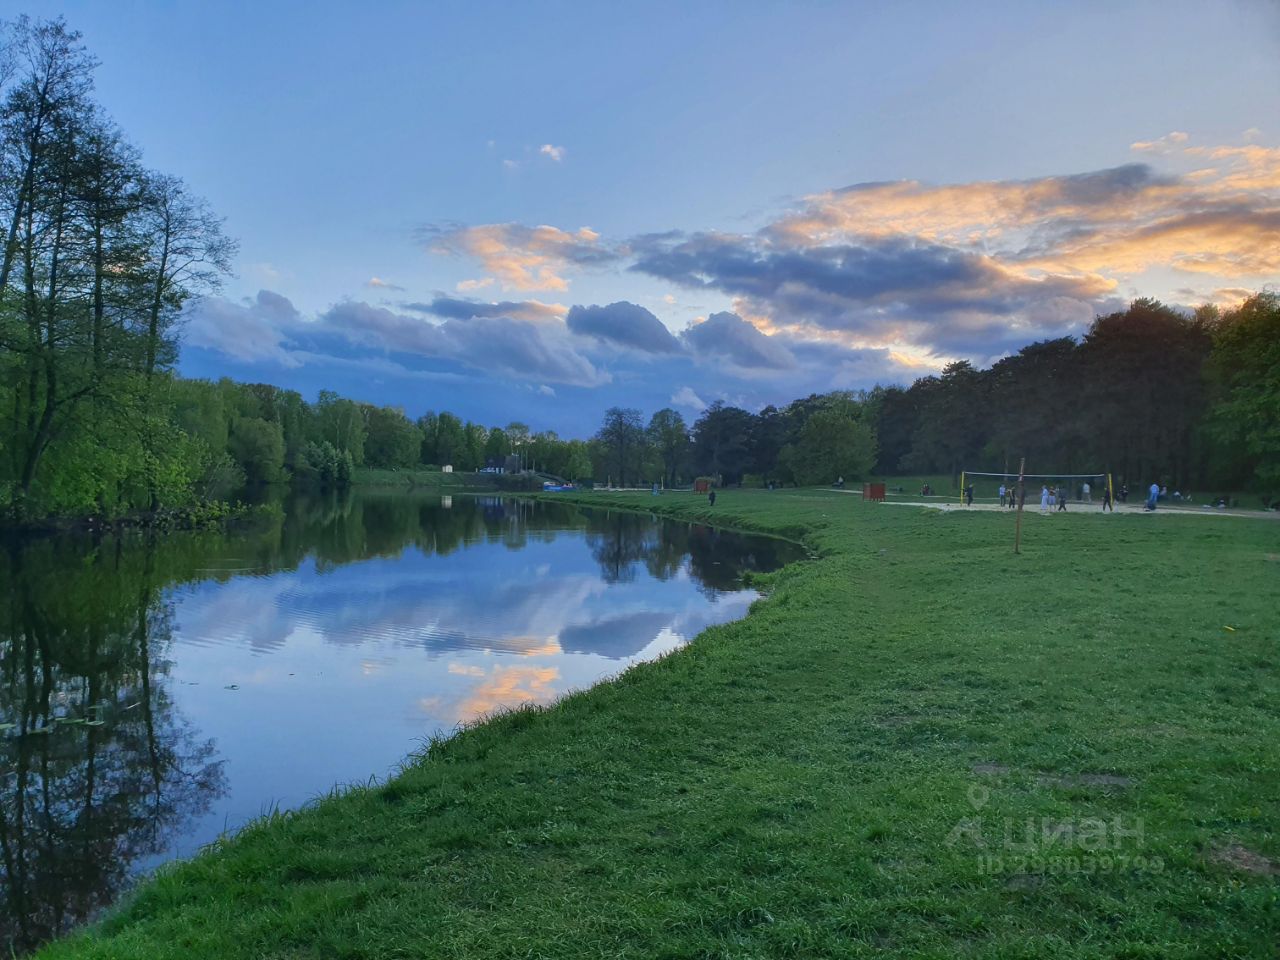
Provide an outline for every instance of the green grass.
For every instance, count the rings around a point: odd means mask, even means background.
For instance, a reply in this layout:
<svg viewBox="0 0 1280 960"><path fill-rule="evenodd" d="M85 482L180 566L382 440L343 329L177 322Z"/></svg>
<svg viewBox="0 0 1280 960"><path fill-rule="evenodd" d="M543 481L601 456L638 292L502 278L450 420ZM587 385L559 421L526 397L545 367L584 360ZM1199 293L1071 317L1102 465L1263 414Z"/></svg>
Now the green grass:
<svg viewBox="0 0 1280 960"><path fill-rule="evenodd" d="M297 958L676 957L1273 957L1280 930L1276 877L1262 873L1280 861L1279 524L1246 519L1083 515L1026 518L1023 556L1012 555L1010 516L871 505L843 493L722 491L713 511L696 495L592 495L589 500L803 537L817 557L767 577L773 592L745 620L709 630L683 651L545 709L514 712L440 743L388 785L353 790L300 812L265 820L194 860L165 871L95 929L46 949L48 958L283 957ZM1007 848L1004 825L1022 842L1026 823L1059 839Z"/></svg>

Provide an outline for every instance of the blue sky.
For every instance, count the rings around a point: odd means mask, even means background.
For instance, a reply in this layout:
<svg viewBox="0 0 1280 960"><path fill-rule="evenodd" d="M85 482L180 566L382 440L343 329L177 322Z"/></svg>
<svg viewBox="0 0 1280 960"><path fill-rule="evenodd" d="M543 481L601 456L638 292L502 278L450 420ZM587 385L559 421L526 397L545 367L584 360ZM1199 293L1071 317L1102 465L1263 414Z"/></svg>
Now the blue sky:
<svg viewBox="0 0 1280 960"><path fill-rule="evenodd" d="M1147 294L1176 303L1229 302L1280 277L1280 6L1242 0L1218 3L1039 4L673 3L636 4L68 3L21 7L36 15L64 14L99 58L98 96L155 168L181 176L223 216L241 251L223 292L192 308L181 365L186 374L275 382L312 396L321 387L407 410L446 409L495 425L518 419L571 436L590 433L605 406L678 407L689 417L715 398L754 407L818 390L907 381L962 356L983 363L1036 338L1080 333L1094 314Z"/></svg>

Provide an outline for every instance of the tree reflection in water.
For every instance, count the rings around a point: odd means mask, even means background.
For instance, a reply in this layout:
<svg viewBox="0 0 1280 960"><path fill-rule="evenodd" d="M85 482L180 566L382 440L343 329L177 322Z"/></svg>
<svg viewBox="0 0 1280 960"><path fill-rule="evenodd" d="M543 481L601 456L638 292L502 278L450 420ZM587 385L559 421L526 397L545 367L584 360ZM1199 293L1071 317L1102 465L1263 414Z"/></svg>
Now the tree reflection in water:
<svg viewBox="0 0 1280 960"><path fill-rule="evenodd" d="M0 941L6 953L19 953L93 916L118 896L137 863L162 852L185 821L204 812L224 788L213 742L201 739L176 713L166 687L172 611L161 599L154 543L125 550L120 540L92 543L51 540L6 550L0 563L0 581L6 584L0 642L0 844Z"/></svg>

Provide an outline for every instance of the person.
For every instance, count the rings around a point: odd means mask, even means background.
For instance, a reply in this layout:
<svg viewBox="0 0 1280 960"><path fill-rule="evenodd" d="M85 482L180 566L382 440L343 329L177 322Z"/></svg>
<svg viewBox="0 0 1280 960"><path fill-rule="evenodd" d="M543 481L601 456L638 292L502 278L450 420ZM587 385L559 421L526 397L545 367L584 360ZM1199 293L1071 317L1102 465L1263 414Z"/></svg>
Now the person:
<svg viewBox="0 0 1280 960"><path fill-rule="evenodd" d="M834 486L837 488L844 488L844 481L842 476L839 476Z"/></svg>
<svg viewBox="0 0 1280 960"><path fill-rule="evenodd" d="M1150 485L1148 499L1146 505L1146 510L1151 511L1155 511L1157 507L1157 503L1160 496L1160 485L1154 482Z"/></svg>
<svg viewBox="0 0 1280 960"><path fill-rule="evenodd" d="M1105 512L1109 510L1113 513L1112 498L1110 486L1104 486L1102 505L1102 511Z"/></svg>
<svg viewBox="0 0 1280 960"><path fill-rule="evenodd" d="M1068 499L1066 487L1061 487L1058 492L1058 512L1067 512L1067 501Z"/></svg>
<svg viewBox="0 0 1280 960"><path fill-rule="evenodd" d="M973 501L973 484L969 483L964 490L965 500L966 506L971 506Z"/></svg>
<svg viewBox="0 0 1280 960"><path fill-rule="evenodd" d="M1050 496L1049 488L1043 485L1040 498L1040 512L1045 515L1048 511Z"/></svg>
<svg viewBox="0 0 1280 960"><path fill-rule="evenodd" d="M716 500L716 493L714 489L709 491L708 499L709 501L709 506L714 507Z"/></svg>
<svg viewBox="0 0 1280 960"><path fill-rule="evenodd" d="M1002 482L999 486L998 490L1000 506L1003 507L1006 505L1006 486Z"/></svg>
<svg viewBox="0 0 1280 960"><path fill-rule="evenodd" d="M1081 498L1084 503L1091 503L1091 487L1087 479L1082 486L1082 496Z"/></svg>
<svg viewBox="0 0 1280 960"><path fill-rule="evenodd" d="M1119 493L1119 500L1123 503L1127 503L1127 498L1129 493L1128 484L1122 483Z"/></svg>

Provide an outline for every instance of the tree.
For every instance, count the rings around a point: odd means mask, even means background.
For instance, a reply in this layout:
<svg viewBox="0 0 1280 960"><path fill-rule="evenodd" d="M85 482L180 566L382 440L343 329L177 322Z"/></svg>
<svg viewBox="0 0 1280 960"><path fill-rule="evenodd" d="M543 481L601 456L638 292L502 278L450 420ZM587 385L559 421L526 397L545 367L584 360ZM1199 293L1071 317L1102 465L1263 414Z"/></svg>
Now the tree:
<svg viewBox="0 0 1280 960"><path fill-rule="evenodd" d="M417 426L408 420L401 408L365 406L364 411L365 427L364 463L372 467L385 468L409 468L419 462L422 444L422 435Z"/></svg>
<svg viewBox="0 0 1280 960"><path fill-rule="evenodd" d="M1155 300L1138 299L1125 311L1097 318L1080 346L1081 376L1078 387L1079 401L1088 408L1095 427L1093 442L1094 459L1102 460L1124 477L1158 480L1174 484L1189 482L1193 464L1192 447L1193 425L1205 406L1205 385L1201 372L1213 346L1210 330Z"/></svg>
<svg viewBox="0 0 1280 960"><path fill-rule="evenodd" d="M664 408L653 415L646 430L646 438L649 445L655 452L661 464L665 485L669 487L674 486L682 475L687 461L690 444L686 423L680 413L670 408Z"/></svg>
<svg viewBox="0 0 1280 960"><path fill-rule="evenodd" d="M1280 296L1272 291L1255 295L1224 316L1216 325L1209 366L1214 399L1210 416L1210 428L1224 444L1236 446L1245 452L1255 480L1273 497L1280 491L1280 318Z"/></svg>
<svg viewBox="0 0 1280 960"><path fill-rule="evenodd" d="M600 445L604 473L615 483L622 486L638 482L645 440L640 411L628 408L612 407L606 413L600 430L596 433L596 439Z"/></svg>
<svg viewBox="0 0 1280 960"><path fill-rule="evenodd" d="M718 400L705 410L695 423L693 431L693 455L695 468L704 474L721 477L724 483L740 482L742 476L751 465L750 440L755 418L746 410L725 405Z"/></svg>
<svg viewBox="0 0 1280 960"><path fill-rule="evenodd" d="M229 444L232 455L242 468L248 480L255 483L276 483L284 478L284 446L283 431L279 425L260 418L239 418L233 425L230 436Z"/></svg>
<svg viewBox="0 0 1280 960"><path fill-rule="evenodd" d="M801 432L798 442L787 450L791 468L797 483L804 485L829 484L840 478L847 480L858 480L868 475L876 460L876 444L874 434L869 426L835 409L818 411L810 417Z"/></svg>
<svg viewBox="0 0 1280 960"><path fill-rule="evenodd" d="M322 390L319 394L314 421L317 440L328 440L337 451L349 453L356 467L364 464L365 421L363 411L354 401L341 398L335 392Z"/></svg>
<svg viewBox="0 0 1280 960"><path fill-rule="evenodd" d="M506 458L511 452L510 442L505 431L501 428L495 427L489 431L485 441L483 455L486 466L494 465L502 466Z"/></svg>
<svg viewBox="0 0 1280 960"><path fill-rule="evenodd" d="M94 62L65 22L19 19L5 31L3 57L12 66L0 105L0 392L5 435L0 442L8 457L0 465L0 482L15 513L127 509L130 505L154 507L193 496L203 463L221 458L216 447L174 432L171 366L177 352L176 320L183 304L216 286L234 248L202 205L174 178L148 174L121 132L104 117L91 96Z"/></svg>

